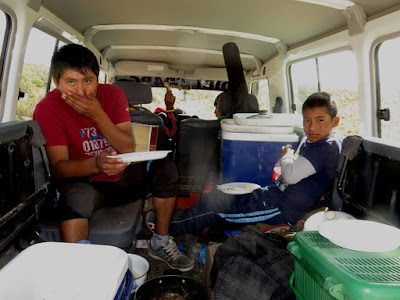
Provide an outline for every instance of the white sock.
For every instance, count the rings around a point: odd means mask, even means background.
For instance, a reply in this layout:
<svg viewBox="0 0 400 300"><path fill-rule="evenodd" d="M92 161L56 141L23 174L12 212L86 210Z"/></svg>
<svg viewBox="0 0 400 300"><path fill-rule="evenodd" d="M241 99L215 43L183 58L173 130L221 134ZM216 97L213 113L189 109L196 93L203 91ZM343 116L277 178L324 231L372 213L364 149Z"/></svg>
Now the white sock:
<svg viewBox="0 0 400 300"><path fill-rule="evenodd" d="M164 236L158 235L155 233L153 233L153 235L151 239L151 244L153 248L160 248L158 247L163 246L167 243L169 239L169 235Z"/></svg>

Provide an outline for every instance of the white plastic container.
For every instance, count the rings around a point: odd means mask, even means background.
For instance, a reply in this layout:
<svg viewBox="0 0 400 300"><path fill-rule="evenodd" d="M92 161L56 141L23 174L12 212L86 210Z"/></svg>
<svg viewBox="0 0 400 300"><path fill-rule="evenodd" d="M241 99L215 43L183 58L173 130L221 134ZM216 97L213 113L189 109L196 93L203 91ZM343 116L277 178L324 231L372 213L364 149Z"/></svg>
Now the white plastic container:
<svg viewBox="0 0 400 300"><path fill-rule="evenodd" d="M279 134L288 134L293 133L295 127L291 126L269 126L261 125L257 126L251 125L239 125L232 119L223 119L221 122L221 126L222 130L229 132L246 133L256 133Z"/></svg>
<svg viewBox="0 0 400 300"><path fill-rule="evenodd" d="M87 244L76 244L56 242L45 242L31 246L23 251L3 268L0 272L0 298L13 300L22 299L41 300L45 299L60 300L82 299L113 300L128 268L128 258L126 252L116 247L111 246Z"/></svg>
<svg viewBox="0 0 400 300"><path fill-rule="evenodd" d="M289 127L302 126L303 119L301 114L272 114L268 115L264 118L259 118L249 119L248 117L257 115L257 113L237 113L233 114L233 118L237 125L264 126L285 126Z"/></svg>
<svg viewBox="0 0 400 300"><path fill-rule="evenodd" d="M144 258L138 255L128 253L128 266L133 276L133 283L132 287L131 294L137 291L138 288L144 283L147 278L147 276L150 266L148 261Z"/></svg>

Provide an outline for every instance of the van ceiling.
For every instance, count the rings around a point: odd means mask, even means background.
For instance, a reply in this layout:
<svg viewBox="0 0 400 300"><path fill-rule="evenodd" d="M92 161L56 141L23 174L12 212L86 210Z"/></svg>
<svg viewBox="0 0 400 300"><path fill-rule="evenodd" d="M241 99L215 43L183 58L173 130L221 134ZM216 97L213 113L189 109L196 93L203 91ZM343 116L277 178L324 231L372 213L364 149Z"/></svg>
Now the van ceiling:
<svg viewBox="0 0 400 300"><path fill-rule="evenodd" d="M279 54L285 54L287 50L306 42L351 27L350 34L356 34L358 30L362 30L363 25L355 24L355 31L344 15L359 16L365 20L379 13L399 9L400 0L339 0L246 0L205 0L201 1L183 0L119 0L115 1L105 0L88 1L82 0L43 0L42 5L54 13L85 36L85 44L92 43L102 54L104 58L114 63L121 60L129 60L166 63L171 66L178 65L197 67L225 67L221 46L228 42L235 42L240 50L243 67L246 71L257 69L266 61ZM332 3L341 3L340 7L332 8ZM324 3L320 4L307 3L307 1Z"/></svg>

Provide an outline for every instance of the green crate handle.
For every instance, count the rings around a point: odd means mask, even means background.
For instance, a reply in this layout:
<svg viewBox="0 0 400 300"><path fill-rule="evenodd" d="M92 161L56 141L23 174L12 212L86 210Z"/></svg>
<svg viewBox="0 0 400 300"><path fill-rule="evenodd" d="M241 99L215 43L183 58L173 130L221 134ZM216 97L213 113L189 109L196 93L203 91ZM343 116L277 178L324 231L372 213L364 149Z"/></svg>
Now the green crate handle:
<svg viewBox="0 0 400 300"><path fill-rule="evenodd" d="M300 252L299 247L296 243L296 242L293 241L288 244L287 248L297 259L301 259L302 257L301 253Z"/></svg>
<svg viewBox="0 0 400 300"><path fill-rule="evenodd" d="M328 277L325 279L324 286L334 298L340 300L344 300L345 298L342 292L342 288L343 286L342 284L338 284L334 278L332 277Z"/></svg>
<svg viewBox="0 0 400 300"><path fill-rule="evenodd" d="M295 272L294 270L291 276L289 281L289 285L292 290L296 296L296 299L299 300L304 300L303 296L300 293L295 287L294 284Z"/></svg>

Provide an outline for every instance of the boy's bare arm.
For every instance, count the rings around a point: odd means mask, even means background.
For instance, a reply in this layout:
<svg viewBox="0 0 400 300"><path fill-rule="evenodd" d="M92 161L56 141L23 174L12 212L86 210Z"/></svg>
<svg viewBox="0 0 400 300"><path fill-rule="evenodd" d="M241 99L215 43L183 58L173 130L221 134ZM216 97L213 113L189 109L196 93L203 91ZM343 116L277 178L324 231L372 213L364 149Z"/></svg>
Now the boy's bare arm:
<svg viewBox="0 0 400 300"><path fill-rule="evenodd" d="M123 171L130 163L123 163L121 158L109 158L108 155L116 155L115 151L112 153L108 151L103 152L96 157L92 157L84 160L77 160L69 159L68 148L65 146L48 146L46 149L52 169L56 177L60 179L74 177L87 177L98 173L102 173L108 176L116 175Z"/></svg>

